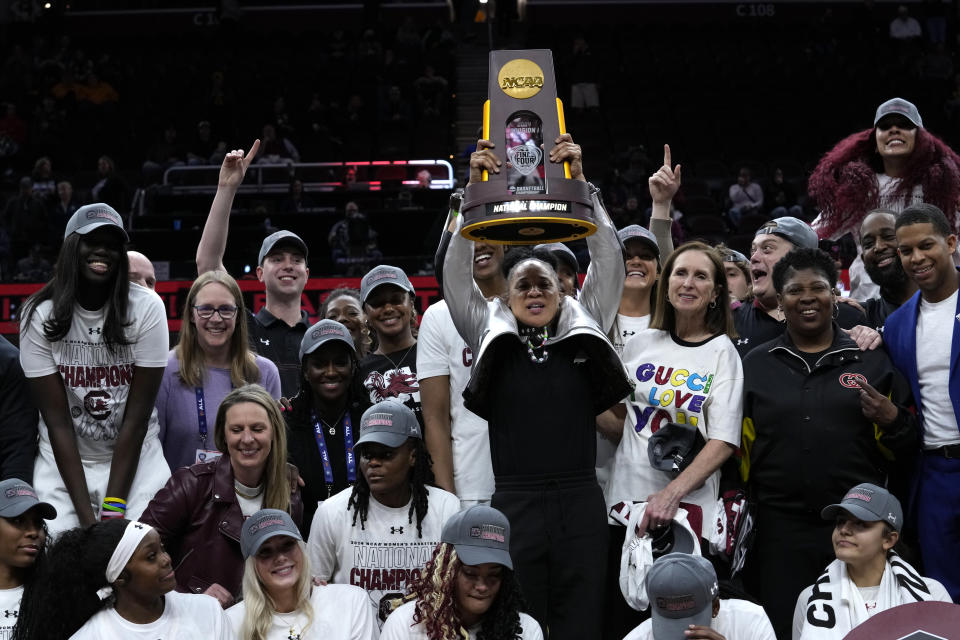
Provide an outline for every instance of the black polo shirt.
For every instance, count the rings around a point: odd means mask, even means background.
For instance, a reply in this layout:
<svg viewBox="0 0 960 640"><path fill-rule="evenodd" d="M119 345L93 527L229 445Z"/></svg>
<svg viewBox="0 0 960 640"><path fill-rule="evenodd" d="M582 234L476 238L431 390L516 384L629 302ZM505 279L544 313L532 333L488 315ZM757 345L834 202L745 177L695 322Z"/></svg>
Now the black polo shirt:
<svg viewBox="0 0 960 640"><path fill-rule="evenodd" d="M757 305L756 299L751 303L742 305L733 311L735 326L738 337L734 343L741 358L757 346L781 336L785 330L785 324L773 318ZM869 325L865 315L852 305L840 303L837 322L842 329L850 329L859 325Z"/></svg>
<svg viewBox="0 0 960 640"><path fill-rule="evenodd" d="M865 310L869 326L882 333L885 322L887 317L901 306L882 297L877 297L861 303Z"/></svg>
<svg viewBox="0 0 960 640"><path fill-rule="evenodd" d="M300 383L300 367L299 350L304 335L309 325L308 314L301 309L301 318L294 326L290 326L263 308L256 314L251 314L248 319L249 339L252 350L275 363L279 372L283 397L291 398L297 393Z"/></svg>

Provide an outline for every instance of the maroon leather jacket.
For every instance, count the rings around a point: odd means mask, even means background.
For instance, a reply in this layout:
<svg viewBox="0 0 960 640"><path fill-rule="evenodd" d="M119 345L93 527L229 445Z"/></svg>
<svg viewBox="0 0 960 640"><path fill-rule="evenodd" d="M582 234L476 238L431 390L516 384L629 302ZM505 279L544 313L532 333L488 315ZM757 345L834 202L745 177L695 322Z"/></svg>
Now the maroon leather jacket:
<svg viewBox="0 0 960 640"><path fill-rule="evenodd" d="M235 496L233 471L228 456L224 455L214 462L197 464L177 470L150 502L140 520L156 528L172 560L175 569L178 592L201 593L214 583L221 585L237 598L241 595L241 590L244 562L239 543L244 517ZM298 488L291 493L290 513L294 521L300 527L303 511L303 506Z"/></svg>

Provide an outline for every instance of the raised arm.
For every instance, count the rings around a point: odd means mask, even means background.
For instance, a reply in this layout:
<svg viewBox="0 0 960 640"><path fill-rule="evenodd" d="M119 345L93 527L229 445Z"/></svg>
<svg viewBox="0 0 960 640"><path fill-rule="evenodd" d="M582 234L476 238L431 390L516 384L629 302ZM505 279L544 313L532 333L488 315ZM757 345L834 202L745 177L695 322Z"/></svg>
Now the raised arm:
<svg viewBox="0 0 960 640"><path fill-rule="evenodd" d="M260 140L256 139L246 156L242 149L234 150L226 154L221 167L217 190L197 249L196 260L198 275L213 270L226 271L222 261L225 251L229 225L229 218L234 198L238 188L243 181L246 171L256 156L260 145Z"/></svg>
<svg viewBox="0 0 960 640"><path fill-rule="evenodd" d="M673 198L681 186L681 165L677 165L671 169L672 162L670 146L665 143L663 164L648 180L648 186L652 201L651 217L649 225L649 230L654 233L659 247L661 263L665 262L673 251L671 204Z"/></svg>
<svg viewBox="0 0 960 640"><path fill-rule="evenodd" d="M458 214L454 220L452 211L445 226L452 234L443 264L443 292L453 321L458 332L470 348L476 353L479 347L480 338L487 325L488 313L487 301L473 279L474 244L460 234L463 220ZM502 162L493 154L494 144L486 140L478 140L476 151L470 156L470 183L479 181L483 171L499 173Z"/></svg>

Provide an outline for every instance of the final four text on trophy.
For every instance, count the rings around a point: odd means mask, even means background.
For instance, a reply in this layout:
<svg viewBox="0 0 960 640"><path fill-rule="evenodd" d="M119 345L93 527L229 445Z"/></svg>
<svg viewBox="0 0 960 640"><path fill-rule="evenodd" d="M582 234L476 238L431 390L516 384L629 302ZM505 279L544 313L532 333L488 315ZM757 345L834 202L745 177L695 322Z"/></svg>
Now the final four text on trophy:
<svg viewBox="0 0 960 640"><path fill-rule="evenodd" d="M587 183L570 178L569 164L552 164L546 156L558 136L565 132L562 104L557 95L552 53L548 50L491 50L489 58L489 94L483 108L483 137L496 145L495 152L504 159L504 171L484 175L483 181L466 186L462 210L464 221L461 233L469 239L501 244L532 244L567 241L585 237L597 231L592 219L592 201Z"/></svg>

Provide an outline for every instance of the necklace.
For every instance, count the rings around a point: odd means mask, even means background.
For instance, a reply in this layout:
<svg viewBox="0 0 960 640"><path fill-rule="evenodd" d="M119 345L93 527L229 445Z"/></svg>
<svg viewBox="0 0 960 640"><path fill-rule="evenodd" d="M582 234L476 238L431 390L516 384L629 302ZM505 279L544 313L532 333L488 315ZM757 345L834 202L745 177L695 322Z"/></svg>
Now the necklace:
<svg viewBox="0 0 960 640"><path fill-rule="evenodd" d="M263 491L264 487L263 483L255 487L249 487L234 479L234 485L235 493L240 496L249 499L257 498Z"/></svg>
<svg viewBox="0 0 960 640"><path fill-rule="evenodd" d="M399 370L401 366L407 357L415 345L416 347L416 342L407 348L400 360L395 363L392 358L384 352L382 354L392 365L394 370Z"/></svg>
<svg viewBox="0 0 960 640"><path fill-rule="evenodd" d="M334 436L336 435L336 425L339 425L347 411L346 408L332 424L327 422L320 414L316 414L317 418L327 429L329 435Z"/></svg>
<svg viewBox="0 0 960 640"><path fill-rule="evenodd" d="M527 341L527 350L531 361L537 364L542 364L548 359L549 353L545 347L544 344L548 337L548 332L545 326L540 333L529 333ZM540 353L539 357L537 354L538 350Z"/></svg>
<svg viewBox="0 0 960 640"><path fill-rule="evenodd" d="M288 633L287 640L302 640L303 629L301 627L300 631L296 631L296 625L292 622L280 615L280 613L275 611L275 615L284 625L288 627ZM294 616L296 616L296 611L294 611Z"/></svg>

